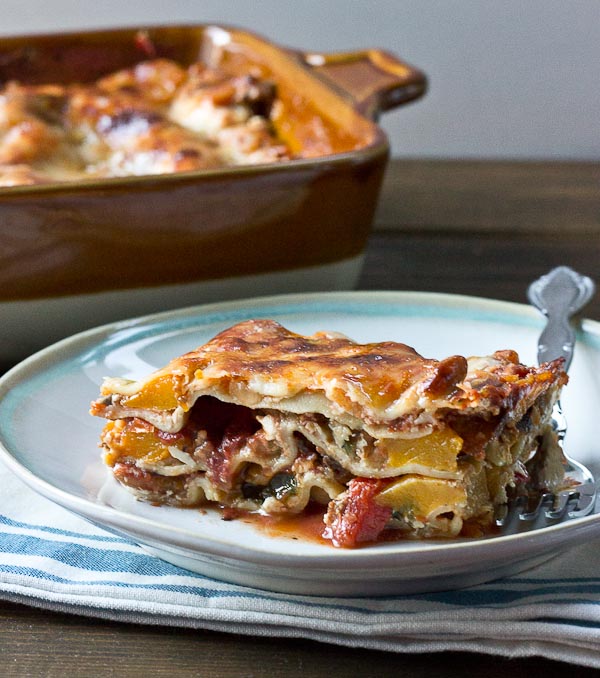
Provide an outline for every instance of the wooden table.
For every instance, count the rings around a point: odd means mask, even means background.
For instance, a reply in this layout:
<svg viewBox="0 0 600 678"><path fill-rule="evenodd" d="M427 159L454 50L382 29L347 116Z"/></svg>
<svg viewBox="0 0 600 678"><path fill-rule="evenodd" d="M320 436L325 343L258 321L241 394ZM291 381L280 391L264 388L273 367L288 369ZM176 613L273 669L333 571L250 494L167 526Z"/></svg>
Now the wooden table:
<svg viewBox="0 0 600 678"><path fill-rule="evenodd" d="M524 302L527 283L557 265L565 264L600 281L600 165L588 163L537 163L394 161L388 172L359 288L364 289L417 290L467 294ZM538 676L564 678L570 666L539 658L508 660L468 653L409 655L343 648L309 641L259 638L211 632L139 626L84 618L0 602L0 676L63 677L150 676L174 678L178 676L280 678L356 676L367 678L484 675L488 678ZM586 316L600 320L600 294L587 307Z"/></svg>

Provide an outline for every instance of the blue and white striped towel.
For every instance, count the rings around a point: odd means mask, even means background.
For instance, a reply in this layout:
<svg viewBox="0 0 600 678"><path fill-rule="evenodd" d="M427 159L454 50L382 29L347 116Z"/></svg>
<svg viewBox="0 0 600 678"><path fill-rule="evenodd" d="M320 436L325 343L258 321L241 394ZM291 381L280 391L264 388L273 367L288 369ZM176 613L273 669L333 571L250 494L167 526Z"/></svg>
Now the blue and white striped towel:
<svg viewBox="0 0 600 678"><path fill-rule="evenodd" d="M427 652L449 650L466 650L514 657L535 655L600 668L600 601L599 542L585 544L525 574L459 591L369 599L335 599L271 593L220 582L189 572L151 557L135 544L100 530L32 492L0 465L0 598L35 606L129 622L212 629L220 631L269 636L309 638L344 645L401 652Z"/></svg>

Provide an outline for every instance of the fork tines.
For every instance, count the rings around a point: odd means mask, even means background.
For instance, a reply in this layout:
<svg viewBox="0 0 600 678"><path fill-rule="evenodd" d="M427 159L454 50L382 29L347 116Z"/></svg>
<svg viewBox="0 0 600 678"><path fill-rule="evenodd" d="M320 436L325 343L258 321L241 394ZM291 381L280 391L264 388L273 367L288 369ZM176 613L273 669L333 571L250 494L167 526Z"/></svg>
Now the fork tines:
<svg viewBox="0 0 600 678"><path fill-rule="evenodd" d="M595 498L595 492L592 486L581 485L574 489L565 490L557 493L543 492L536 496L526 495L519 495L510 499L508 503L499 508L495 516L495 523L503 532L522 531L558 523L568 518L580 517L588 514L592 511Z"/></svg>

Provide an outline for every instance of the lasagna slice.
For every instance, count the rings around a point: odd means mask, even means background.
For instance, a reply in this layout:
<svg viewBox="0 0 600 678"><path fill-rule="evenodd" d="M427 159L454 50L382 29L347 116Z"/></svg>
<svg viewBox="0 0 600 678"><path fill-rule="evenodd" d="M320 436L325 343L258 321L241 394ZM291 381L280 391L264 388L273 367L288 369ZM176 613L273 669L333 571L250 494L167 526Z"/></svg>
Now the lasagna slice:
<svg viewBox="0 0 600 678"><path fill-rule="evenodd" d="M518 487L557 487L563 479L563 456L551 426L551 411L567 378L560 359L537 367L524 366L514 351L499 351L488 357L427 359L405 344L391 342L359 344L342 335L323 331L308 337L291 332L270 319L244 321L222 332L203 346L178 358L140 382L110 377L103 384L100 398L92 403L91 413L108 419L101 437L104 459L116 479L139 498L152 503L186 507L215 503L233 513L249 511L267 515L300 514L321 504L324 517L323 536L337 546L349 547L397 536L425 538L483 534L493 525L494 510Z"/></svg>

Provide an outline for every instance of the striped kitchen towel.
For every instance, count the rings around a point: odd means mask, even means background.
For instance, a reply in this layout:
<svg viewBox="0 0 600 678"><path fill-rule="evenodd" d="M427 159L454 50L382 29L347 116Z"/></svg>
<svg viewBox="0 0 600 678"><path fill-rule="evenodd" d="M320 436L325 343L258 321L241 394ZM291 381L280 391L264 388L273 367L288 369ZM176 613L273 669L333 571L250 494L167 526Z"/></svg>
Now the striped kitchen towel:
<svg viewBox="0 0 600 678"><path fill-rule="evenodd" d="M599 542L586 543L524 574L458 591L377 598L325 598L273 593L220 582L183 570L152 557L130 541L105 532L35 494L0 465L0 598L50 609L129 622L200 628L256 635L306 638L344 645L400 652L471 651L514 657L539 656L600 668L600 573L598 569Z"/></svg>

